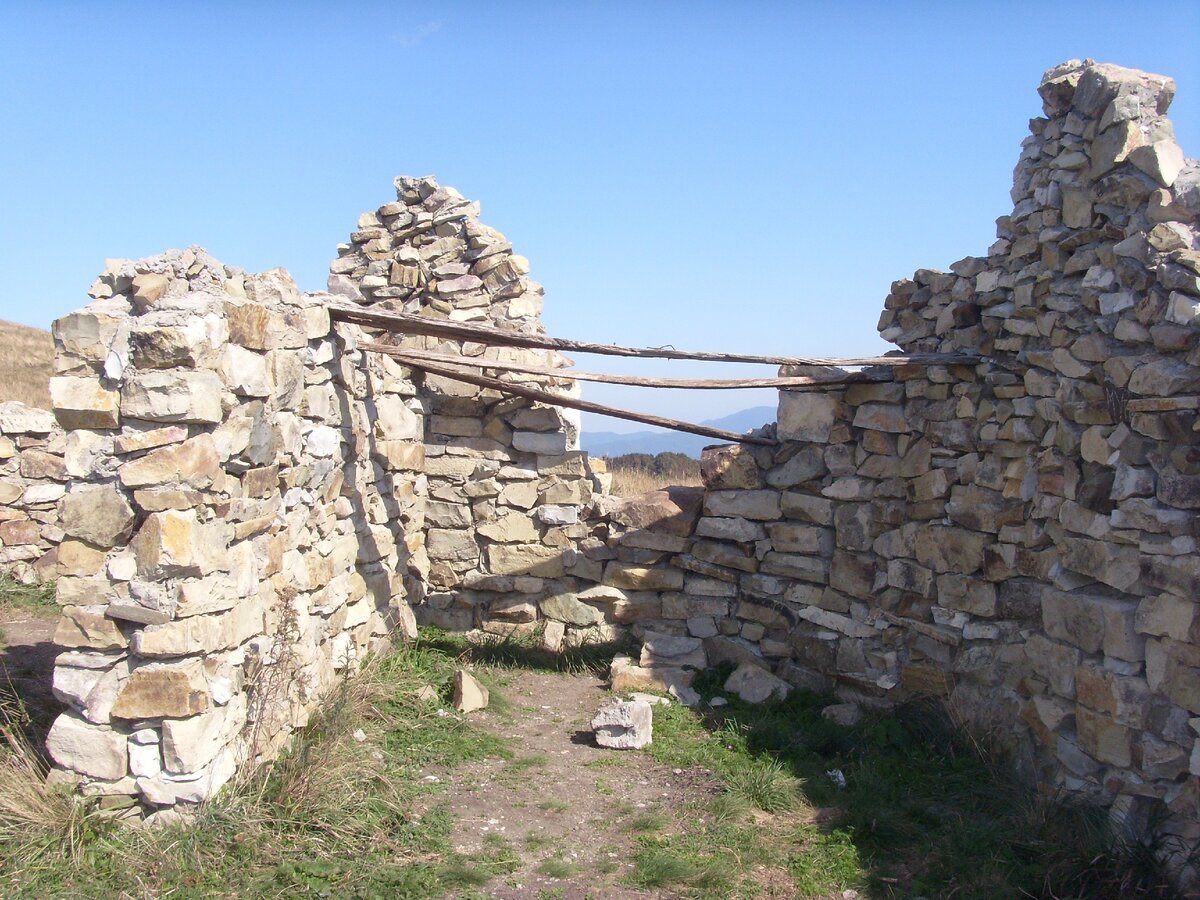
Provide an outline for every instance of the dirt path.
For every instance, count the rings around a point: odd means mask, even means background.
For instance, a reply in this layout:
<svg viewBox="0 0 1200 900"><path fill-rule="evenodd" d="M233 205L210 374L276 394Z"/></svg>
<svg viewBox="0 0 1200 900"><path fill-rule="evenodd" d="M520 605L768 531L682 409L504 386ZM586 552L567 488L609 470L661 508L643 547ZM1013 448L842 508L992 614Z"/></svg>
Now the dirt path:
<svg viewBox="0 0 1200 900"><path fill-rule="evenodd" d="M454 818L456 850L469 854L508 845L521 857L518 870L485 886L485 895L500 898L614 898L674 896L663 892L637 890L621 884L633 867L631 859L639 822L654 816L678 812L684 806L716 795L717 785L708 771L672 769L654 763L644 752L606 750L596 746L587 725L596 708L611 694L595 676L521 671L505 674L501 703L471 716L473 721L503 738L515 755L511 760L491 759L446 772L429 772L426 777L447 781L447 789L432 800L448 806Z"/></svg>

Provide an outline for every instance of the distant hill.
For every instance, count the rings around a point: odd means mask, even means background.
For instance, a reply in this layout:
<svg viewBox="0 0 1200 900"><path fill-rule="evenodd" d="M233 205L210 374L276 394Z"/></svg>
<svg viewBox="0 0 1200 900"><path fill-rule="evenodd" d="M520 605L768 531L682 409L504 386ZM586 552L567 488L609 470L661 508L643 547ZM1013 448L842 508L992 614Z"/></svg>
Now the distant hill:
<svg viewBox="0 0 1200 900"><path fill-rule="evenodd" d="M679 452L698 459L703 447L720 442L715 439L671 431L659 432L643 431L624 433L589 431L585 429L581 436L582 449L594 456L618 456L630 453L647 453L653 455L664 452ZM776 419L777 411L774 406L759 406L740 411L724 417L699 423L740 433L759 427Z"/></svg>
<svg viewBox="0 0 1200 900"><path fill-rule="evenodd" d="M17 400L42 409L50 409L49 382L52 373L54 350L51 334L44 330L0 320L0 401Z"/></svg>

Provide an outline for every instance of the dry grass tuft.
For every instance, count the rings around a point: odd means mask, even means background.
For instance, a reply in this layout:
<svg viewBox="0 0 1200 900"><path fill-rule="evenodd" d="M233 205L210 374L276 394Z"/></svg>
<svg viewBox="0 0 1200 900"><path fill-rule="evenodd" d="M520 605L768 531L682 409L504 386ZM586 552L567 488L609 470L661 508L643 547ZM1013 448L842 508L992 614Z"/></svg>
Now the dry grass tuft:
<svg viewBox="0 0 1200 900"><path fill-rule="evenodd" d="M694 476L683 476L668 474L661 474L641 468L613 468L612 494L622 498L631 498L649 492L673 486L698 486L702 484L698 473Z"/></svg>
<svg viewBox="0 0 1200 900"><path fill-rule="evenodd" d="M18 706L0 705L0 843L18 849L17 858L8 861L26 865L35 864L41 859L78 861L82 855L90 819L93 815L81 801L64 790L46 785L46 767L40 755L29 741L25 727L25 712Z"/></svg>
<svg viewBox="0 0 1200 900"><path fill-rule="evenodd" d="M50 409L49 382L52 373L54 350L52 338L48 331L0 320L0 401L15 400L44 409Z"/></svg>

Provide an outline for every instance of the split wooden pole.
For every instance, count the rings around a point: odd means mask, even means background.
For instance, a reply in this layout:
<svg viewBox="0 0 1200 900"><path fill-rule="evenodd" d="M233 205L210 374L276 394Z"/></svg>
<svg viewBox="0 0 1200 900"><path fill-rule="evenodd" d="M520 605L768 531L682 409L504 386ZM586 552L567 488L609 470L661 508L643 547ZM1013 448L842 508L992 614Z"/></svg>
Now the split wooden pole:
<svg viewBox="0 0 1200 900"><path fill-rule="evenodd" d="M794 357L677 350L673 348L634 348L549 337L465 323L458 323L402 313L385 313L331 305L329 312L331 320L351 323L407 334L420 334L479 343L627 357L677 359L782 365L833 366L902 366L975 364L981 361L979 356L960 354L912 354L887 356L836 358Z"/></svg>
<svg viewBox="0 0 1200 900"><path fill-rule="evenodd" d="M451 365L513 372L580 381L656 388L722 390L767 388L788 389L866 382L892 381L891 372L862 372L832 373L827 377L797 376L793 377L726 379L693 379L663 378L583 372L568 368L555 368L487 358L434 353L372 342L359 342L359 349L394 355L392 351L398 351L414 358Z"/></svg>
<svg viewBox="0 0 1200 900"><path fill-rule="evenodd" d="M465 371L461 368L431 361L423 355L379 344L360 344L360 349L382 353L392 357L406 365L440 376L555 406L564 407L695 434L733 443L747 443L774 447L778 443L771 438L741 434L723 429L613 407L501 380L497 378Z"/></svg>

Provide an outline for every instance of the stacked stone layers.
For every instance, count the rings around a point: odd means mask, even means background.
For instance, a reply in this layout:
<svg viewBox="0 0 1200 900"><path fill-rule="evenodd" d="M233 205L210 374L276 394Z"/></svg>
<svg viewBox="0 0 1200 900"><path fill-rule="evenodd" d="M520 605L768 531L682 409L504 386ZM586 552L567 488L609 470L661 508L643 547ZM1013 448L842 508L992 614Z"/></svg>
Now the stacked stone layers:
<svg viewBox="0 0 1200 900"><path fill-rule="evenodd" d="M195 248L133 263L115 260L92 288L96 302L54 323L57 373L50 384L57 417L68 432L66 492L58 506L65 538L59 546L57 596L63 614L54 641L63 648L54 671L54 693L70 708L55 721L46 743L60 779L78 782L85 793L107 795L114 807L139 801L149 810L206 800L243 764L274 756L330 688L398 625L410 635L415 627L407 602L406 516L423 489L420 435L424 418L407 372L385 359L366 360L330 335L327 295L301 296L285 271L244 276Z"/></svg>
<svg viewBox="0 0 1200 900"><path fill-rule="evenodd" d="M916 695L942 695L963 720L1006 738L1042 783L1113 803L1116 815L1142 825L1155 803L1167 810L1167 828L1192 847L1200 840L1200 571L1196 509L1200 507L1200 241L1200 168L1175 145L1165 113L1175 85L1166 78L1088 62L1067 64L1048 73L1042 86L1047 118L1034 120L1015 173L1013 213L999 220L999 239L986 258L965 258L947 273L924 270L892 287L880 331L907 351L977 351L989 357L985 365L898 371L896 382L781 393L775 453L747 446L710 450L703 463L706 485L697 513L652 515L645 527L596 526L606 551L631 559L643 547L641 585L672 582L671 591L614 598L651 638L642 662L753 660L800 684L829 689L860 702L887 704ZM605 570L603 592L631 587L617 569Z"/></svg>
<svg viewBox="0 0 1200 900"><path fill-rule="evenodd" d="M56 548L63 535L59 524L58 505L64 494L70 467L64 457L69 447L63 432L49 412L15 401L0 403L0 573L23 583L36 583L52 578L56 559ZM75 454L67 454L74 463Z"/></svg>
<svg viewBox="0 0 1200 900"><path fill-rule="evenodd" d="M1128 817L1161 803L1184 841L1200 839L1200 627L1197 560L1200 256L1194 224L1200 212L1200 170L1180 153L1164 115L1174 87L1169 79L1086 62L1052 69L1041 87L1047 118L1034 120L1014 176L1014 206L988 255L894 284L880 329L907 351L981 351L983 365L898 371L896 381L781 393L775 448L740 446L706 452L703 490L676 489L621 504L604 497L562 411L420 372L354 349L363 330L343 325L330 337L326 306L335 301L536 333L542 293L501 235L478 223L476 207L430 179L397 179L397 200L366 216L331 268L330 295L299 295L282 272L246 277L194 251L113 267L95 286L96 303L57 324L56 414L70 434L58 595L64 606L57 690L72 707L51 732L50 752L94 793L135 794L154 806L206 797L241 762L273 752L331 684L415 605L424 621L503 634L540 628L551 646L634 629L645 642L639 664L622 669L633 682L685 688L688 669L723 660L769 668L788 680L881 706L915 695L943 695L966 722L1006 735L1041 782L1094 796ZM554 355L402 334L385 338L412 351L562 364ZM525 381L571 392L570 379L526 377Z"/></svg>
<svg viewBox="0 0 1200 900"><path fill-rule="evenodd" d="M578 423L570 411L511 397L443 376L415 375L428 414L424 435L425 474L429 492L419 539L427 594L416 610L420 621L458 630L480 628L497 635L529 630L587 584L579 579L599 572L577 553L577 542L587 534L580 517L592 500L593 477L585 456L577 451ZM528 277L529 261L515 254L503 235L478 221L478 206L431 178L397 178L397 200L361 216L355 231L330 268L329 291L374 310L403 312L453 322L471 322L523 333L541 333L542 287ZM383 338L404 349L557 367L569 363L559 354L400 334ZM609 637L596 615L583 619L550 618L549 642ZM572 380L520 375L484 369L484 373L569 395L578 393Z"/></svg>

